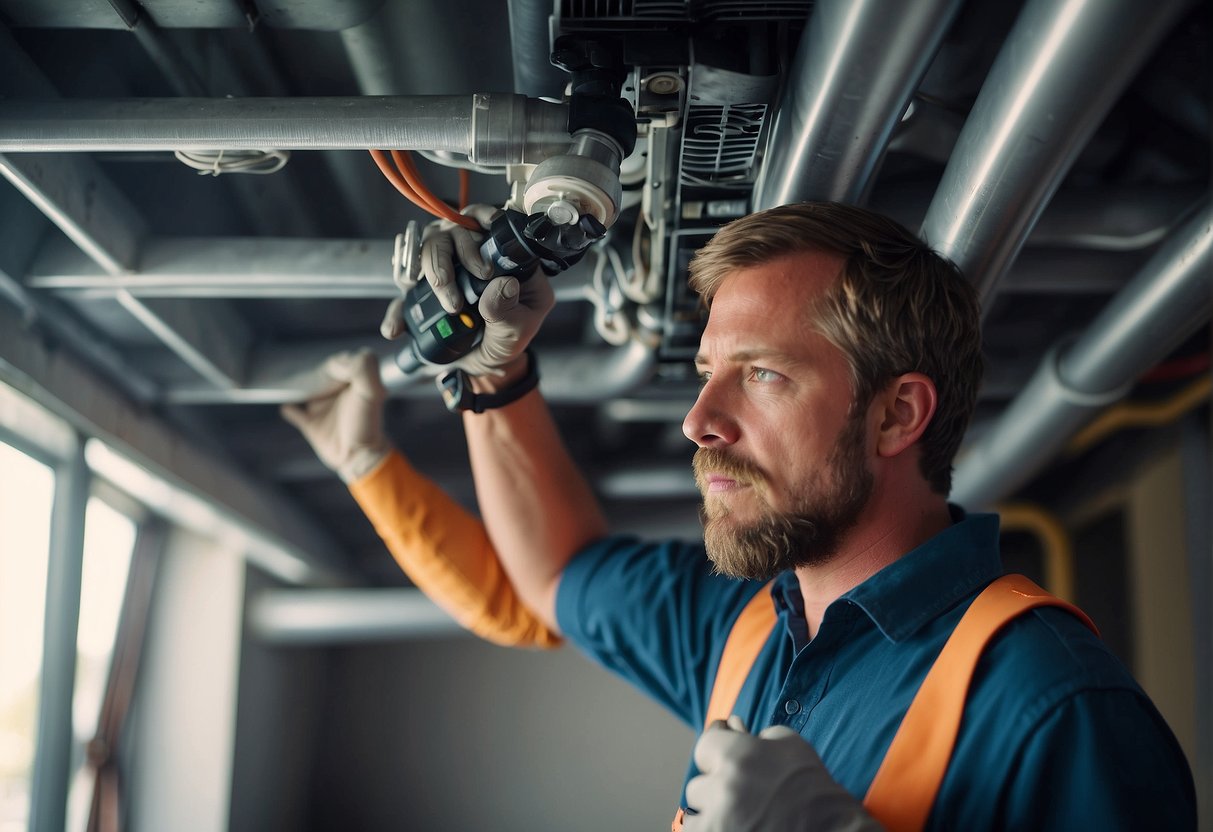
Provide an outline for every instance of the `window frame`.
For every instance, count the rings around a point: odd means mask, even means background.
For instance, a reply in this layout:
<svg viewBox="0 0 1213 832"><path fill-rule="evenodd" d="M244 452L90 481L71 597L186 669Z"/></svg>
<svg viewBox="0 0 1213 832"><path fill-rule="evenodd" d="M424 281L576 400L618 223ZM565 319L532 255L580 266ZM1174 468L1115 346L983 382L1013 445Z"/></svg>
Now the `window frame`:
<svg viewBox="0 0 1213 832"><path fill-rule="evenodd" d="M30 785L30 810L28 828L33 832L65 829L70 788L76 759L73 714L86 515L89 500L96 497L131 520L135 527L135 548L148 530L161 521L145 504L91 469L84 455L89 438L40 405L0 382L0 420L0 441L51 469L54 477L44 619L42 623L42 649L34 752ZM120 616L125 614L129 600L130 582L123 591Z"/></svg>

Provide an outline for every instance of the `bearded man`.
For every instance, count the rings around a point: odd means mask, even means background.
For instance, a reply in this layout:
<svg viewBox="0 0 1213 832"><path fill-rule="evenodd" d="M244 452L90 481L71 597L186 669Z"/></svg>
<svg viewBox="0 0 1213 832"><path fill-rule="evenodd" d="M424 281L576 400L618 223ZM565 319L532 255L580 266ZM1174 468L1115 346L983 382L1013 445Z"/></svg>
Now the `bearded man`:
<svg viewBox="0 0 1213 832"><path fill-rule="evenodd" d="M350 482L352 491L409 574L469 627L500 642L553 644L562 636L651 695L691 726L703 727L734 623L752 606L773 616L740 680L727 725L708 727L697 745L683 798L685 831L880 829L862 803L924 679L975 598L1001 575L997 517L970 514L948 503L952 464L975 403L981 372L980 316L973 290L956 268L899 225L866 209L810 202L751 215L723 227L691 262L691 282L710 310L695 363L703 385L682 429L697 446L693 469L703 495L704 543L650 542L610 535L592 492L569 458L538 390L509 395L533 381L534 365L524 348L553 301L546 280L499 278L480 301L494 362L473 355L473 391L504 405L463 415L486 537L471 518L437 507L441 499L373 430L343 435L331 415L348 406L370 420L379 406L374 396L333 397L289 412L324 458ZM1182 753L1160 715L1120 663L1072 611L1043 606L1017 616L990 639L960 697L963 713L937 793L925 797L923 825L932 829L1195 829L1193 783ZM432 234L429 279L439 295L449 296L451 250L481 274L470 245ZM352 390L374 389L366 361L345 376ZM423 507L427 526L406 519Z"/></svg>

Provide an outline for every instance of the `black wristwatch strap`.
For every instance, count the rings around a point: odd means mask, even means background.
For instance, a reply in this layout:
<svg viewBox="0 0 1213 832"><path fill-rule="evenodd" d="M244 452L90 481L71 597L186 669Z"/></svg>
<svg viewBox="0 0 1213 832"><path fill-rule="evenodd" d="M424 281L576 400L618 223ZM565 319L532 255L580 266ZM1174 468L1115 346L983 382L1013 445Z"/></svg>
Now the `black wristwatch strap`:
<svg viewBox="0 0 1213 832"><path fill-rule="evenodd" d="M454 412L471 411L479 414L491 409L503 407L517 400L538 386L539 377L536 357L532 351L527 350L528 371L516 384L504 390L489 394L477 394L472 391L469 377L466 372L460 369L453 370L440 378L439 384L447 410Z"/></svg>

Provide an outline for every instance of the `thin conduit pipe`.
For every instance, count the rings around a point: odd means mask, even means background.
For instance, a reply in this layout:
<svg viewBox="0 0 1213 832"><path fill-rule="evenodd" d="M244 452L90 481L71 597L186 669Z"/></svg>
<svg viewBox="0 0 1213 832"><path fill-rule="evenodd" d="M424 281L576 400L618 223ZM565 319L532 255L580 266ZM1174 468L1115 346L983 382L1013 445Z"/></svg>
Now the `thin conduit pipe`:
<svg viewBox="0 0 1213 832"><path fill-rule="evenodd" d="M988 505L1019 488L1062 449L1071 434L1095 412L1123 398L1137 378L1164 357L1209 319L1213 266L1213 206L1206 204L1175 231L1132 281L1076 340L1055 345L1024 389L988 431L962 453L955 471L952 499L973 508Z"/></svg>
<svg viewBox="0 0 1213 832"><path fill-rule="evenodd" d="M1155 403L1126 402L1109 409L1075 435L1066 446L1066 453L1071 456L1077 455L1114 434L1124 429L1158 427L1172 423L1207 400L1213 390L1213 379L1206 375L1190 384L1167 400Z"/></svg>
<svg viewBox="0 0 1213 832"><path fill-rule="evenodd" d="M1188 4L1188 0L1029 0L1003 45L961 133L922 226L921 236L942 254L955 262L976 286L985 308L1028 234L1075 159L1137 71Z"/></svg>
<svg viewBox="0 0 1213 832"><path fill-rule="evenodd" d="M1038 506L1026 503L1011 503L997 507L1001 531L1022 531L1034 535L1040 544L1044 563L1044 581L1046 589L1064 600L1074 602L1075 567L1072 543L1069 534L1055 515Z"/></svg>

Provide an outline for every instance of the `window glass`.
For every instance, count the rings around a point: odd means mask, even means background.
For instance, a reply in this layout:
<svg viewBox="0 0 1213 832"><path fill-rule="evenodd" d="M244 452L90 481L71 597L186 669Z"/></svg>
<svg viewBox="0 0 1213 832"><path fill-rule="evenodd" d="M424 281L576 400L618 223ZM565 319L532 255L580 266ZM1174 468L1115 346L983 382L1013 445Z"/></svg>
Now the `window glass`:
<svg viewBox="0 0 1213 832"><path fill-rule="evenodd" d="M35 747L49 548L50 521L55 476L51 468L0 442L0 832L24 832L28 824L31 778Z"/></svg>
<svg viewBox="0 0 1213 832"><path fill-rule="evenodd" d="M92 772L86 764L85 753L88 743L96 733L101 705L105 690L136 534L136 523L98 498L91 498L87 505L82 572L80 613L77 642L77 662L73 702L73 731L76 743L73 759L75 770L71 783L68 807L68 830L85 829L93 786Z"/></svg>

